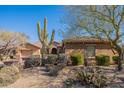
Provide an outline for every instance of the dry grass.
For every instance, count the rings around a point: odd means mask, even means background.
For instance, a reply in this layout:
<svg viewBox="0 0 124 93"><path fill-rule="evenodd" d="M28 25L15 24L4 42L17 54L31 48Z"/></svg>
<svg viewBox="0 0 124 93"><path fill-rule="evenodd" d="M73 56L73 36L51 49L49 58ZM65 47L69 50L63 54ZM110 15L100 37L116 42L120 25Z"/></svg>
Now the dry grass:
<svg viewBox="0 0 124 93"><path fill-rule="evenodd" d="M0 70L0 86L5 86L14 82L19 78L19 71L17 67L13 66L8 66L10 67L5 67Z"/></svg>

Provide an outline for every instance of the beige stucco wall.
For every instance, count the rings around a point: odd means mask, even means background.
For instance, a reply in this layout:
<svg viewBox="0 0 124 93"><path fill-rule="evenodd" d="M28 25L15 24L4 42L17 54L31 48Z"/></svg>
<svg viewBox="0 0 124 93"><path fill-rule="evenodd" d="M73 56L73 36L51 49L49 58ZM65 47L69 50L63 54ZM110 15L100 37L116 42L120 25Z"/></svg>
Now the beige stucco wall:
<svg viewBox="0 0 124 93"><path fill-rule="evenodd" d="M40 49L36 47L29 44L26 44L26 48L31 50L32 51L32 55L40 55Z"/></svg>
<svg viewBox="0 0 124 93"><path fill-rule="evenodd" d="M18 58L19 56L21 60L21 58L26 58L30 57L35 56L41 57L40 50L40 48L34 46L29 44L26 44L26 45L19 49L18 49L17 54Z"/></svg>
<svg viewBox="0 0 124 93"><path fill-rule="evenodd" d="M84 46L81 44L66 44L65 47L65 54L68 55L72 53L73 52L81 52L83 55L84 51Z"/></svg>
<svg viewBox="0 0 124 93"><path fill-rule="evenodd" d="M31 50L21 50L20 53L21 51L21 56L24 57L31 57L33 53L33 51Z"/></svg>

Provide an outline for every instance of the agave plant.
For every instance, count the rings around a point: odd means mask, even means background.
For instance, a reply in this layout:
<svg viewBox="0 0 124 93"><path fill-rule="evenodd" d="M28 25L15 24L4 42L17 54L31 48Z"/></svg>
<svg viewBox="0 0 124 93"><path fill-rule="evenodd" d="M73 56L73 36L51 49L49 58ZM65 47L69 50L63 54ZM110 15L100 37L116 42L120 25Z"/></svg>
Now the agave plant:
<svg viewBox="0 0 124 93"><path fill-rule="evenodd" d="M53 47L52 46L52 42L53 44L55 34L55 30L52 31L51 39L48 41L48 37L47 28L47 20L45 17L44 22L44 26L41 30L40 23L39 21L37 24L38 33L39 41L40 41L42 46L41 51L42 59L44 59L44 54L50 53L49 52L49 48Z"/></svg>

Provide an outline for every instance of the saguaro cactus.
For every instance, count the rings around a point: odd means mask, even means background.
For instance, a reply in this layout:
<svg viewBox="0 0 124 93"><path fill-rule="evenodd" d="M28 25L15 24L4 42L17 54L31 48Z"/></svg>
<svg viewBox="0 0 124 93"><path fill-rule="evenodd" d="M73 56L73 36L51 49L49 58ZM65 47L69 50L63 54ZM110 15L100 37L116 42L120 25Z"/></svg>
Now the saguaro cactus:
<svg viewBox="0 0 124 93"><path fill-rule="evenodd" d="M44 59L44 54L47 54L48 52L48 50L52 45L53 40L54 42L55 30L52 31L51 39L48 41L48 37L47 28L47 20L45 17L44 22L44 27L45 28L41 29L40 24L40 22L37 23L38 35L40 41L42 45L41 51L42 59Z"/></svg>

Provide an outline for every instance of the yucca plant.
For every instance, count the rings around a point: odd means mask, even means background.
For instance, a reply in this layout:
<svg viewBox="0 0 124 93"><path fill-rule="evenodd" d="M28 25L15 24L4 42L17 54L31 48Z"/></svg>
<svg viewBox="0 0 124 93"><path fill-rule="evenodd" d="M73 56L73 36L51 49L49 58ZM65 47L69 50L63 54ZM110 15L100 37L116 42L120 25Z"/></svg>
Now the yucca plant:
<svg viewBox="0 0 124 93"><path fill-rule="evenodd" d="M42 46L41 51L42 59L44 59L44 54L48 54L49 52L49 50L52 46L52 42L53 44L55 34L55 30L52 31L51 39L48 41L48 37L47 28L47 20L45 17L44 22L44 26L41 30L40 23L40 22L37 23L38 35L40 43L41 41Z"/></svg>

